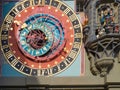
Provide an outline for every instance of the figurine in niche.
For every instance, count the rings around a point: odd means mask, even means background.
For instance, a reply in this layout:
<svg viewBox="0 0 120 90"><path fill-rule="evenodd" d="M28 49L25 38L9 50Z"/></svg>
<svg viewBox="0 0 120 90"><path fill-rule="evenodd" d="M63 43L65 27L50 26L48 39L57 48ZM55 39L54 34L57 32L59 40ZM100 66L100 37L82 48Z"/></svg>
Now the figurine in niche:
<svg viewBox="0 0 120 90"><path fill-rule="evenodd" d="M114 33L119 33L119 25L115 25L117 26L114 26Z"/></svg>
<svg viewBox="0 0 120 90"><path fill-rule="evenodd" d="M105 35L105 29L103 27L102 29L99 27L97 28L95 33L97 38L101 37L101 36Z"/></svg>
<svg viewBox="0 0 120 90"><path fill-rule="evenodd" d="M106 33L106 34L111 33L113 33L114 20L113 9L111 8L109 7L111 6L105 5L101 7L101 16L100 20L102 28L104 28Z"/></svg>
<svg viewBox="0 0 120 90"><path fill-rule="evenodd" d="M118 26L115 26L115 22L114 17L113 8L112 8L108 5L105 5L101 6L98 10L98 14L100 18L100 20L101 28L97 28L96 31L96 37L99 38L99 37L104 35L105 34L114 33L118 32Z"/></svg>

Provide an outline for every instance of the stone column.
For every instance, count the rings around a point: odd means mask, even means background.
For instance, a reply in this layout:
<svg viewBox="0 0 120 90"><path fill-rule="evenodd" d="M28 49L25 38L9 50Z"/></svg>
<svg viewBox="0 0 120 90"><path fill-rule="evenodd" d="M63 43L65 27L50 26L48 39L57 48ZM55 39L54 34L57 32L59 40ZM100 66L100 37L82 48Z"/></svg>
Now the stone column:
<svg viewBox="0 0 120 90"><path fill-rule="evenodd" d="M96 39L95 31L96 27L96 6L95 8L96 4L96 2L99 0L91 0L89 5L91 5L86 9L90 9L86 11L89 11L88 16L89 19L88 26L90 26L89 36L87 42L88 42L92 41Z"/></svg>

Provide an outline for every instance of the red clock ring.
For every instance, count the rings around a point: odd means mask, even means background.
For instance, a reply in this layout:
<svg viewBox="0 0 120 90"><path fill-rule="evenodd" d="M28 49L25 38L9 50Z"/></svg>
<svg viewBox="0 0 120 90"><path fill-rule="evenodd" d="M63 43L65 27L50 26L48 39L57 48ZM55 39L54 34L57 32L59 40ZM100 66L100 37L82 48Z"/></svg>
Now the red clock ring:
<svg viewBox="0 0 120 90"><path fill-rule="evenodd" d="M68 21L70 20L69 19L68 16L61 11L62 10L57 9L58 12L56 14L55 10L56 12L56 8L52 6L51 6L49 10L48 11L49 6L46 5L43 7L34 6L34 10L33 12L32 7L29 7L19 13L19 15L15 17L15 20L20 21L21 21L21 25L23 24L27 17L29 17L37 13L39 14L40 13L50 14L51 15L58 19L60 22L61 20L62 25L64 29L65 34L65 38L66 38L64 43L62 47L65 47L63 48L59 48L59 50L54 53L56 56L54 59L53 56L52 54L49 58L53 59L52 61L47 60L47 62L37 63L39 62L34 62L30 60L26 56L22 55L22 54L19 49L17 45L17 41L16 43L14 39L13 41L13 38L9 38L9 43L10 43L14 44L10 46L11 50L13 51L15 56L19 58L20 56L20 61L26 65L32 68L46 68L55 66L56 64L62 62L62 60L64 60L69 53L69 52L72 48L72 44L74 41L74 32L72 27L72 23ZM17 26L13 23L11 28L12 28L14 29L9 32L9 36L14 36L15 38L15 35L18 29L19 31L21 27L22 26ZM47 58L47 57L46 55L43 59L42 57L43 60ZM41 10L43 11L39 11L39 8L43 8ZM25 12L26 10L28 10L26 11L31 13L27 13ZM38 60L42 58L38 58L35 60L39 59ZM62 21L63 20L65 21ZM15 53L16 52L18 53Z"/></svg>

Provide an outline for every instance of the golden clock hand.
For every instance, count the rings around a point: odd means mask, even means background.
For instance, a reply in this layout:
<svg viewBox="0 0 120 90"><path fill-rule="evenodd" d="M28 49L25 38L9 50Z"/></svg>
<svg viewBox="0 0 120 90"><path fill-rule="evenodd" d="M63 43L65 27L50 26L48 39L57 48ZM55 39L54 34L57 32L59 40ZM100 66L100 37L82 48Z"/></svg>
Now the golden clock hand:
<svg viewBox="0 0 120 90"><path fill-rule="evenodd" d="M20 26L22 22L17 20L14 20L14 23L19 26Z"/></svg>
<svg viewBox="0 0 120 90"><path fill-rule="evenodd" d="M22 29L27 27L28 25L25 23L24 22L21 26Z"/></svg>

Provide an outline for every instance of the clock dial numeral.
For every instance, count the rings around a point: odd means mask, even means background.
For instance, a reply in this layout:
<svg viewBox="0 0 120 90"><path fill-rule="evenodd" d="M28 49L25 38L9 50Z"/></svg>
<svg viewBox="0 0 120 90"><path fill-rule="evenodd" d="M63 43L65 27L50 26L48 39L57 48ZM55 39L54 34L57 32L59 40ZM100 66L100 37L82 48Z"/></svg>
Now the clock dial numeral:
<svg viewBox="0 0 120 90"><path fill-rule="evenodd" d="M13 22L14 17L10 15L8 15L6 21L8 23L12 23L12 20Z"/></svg>
<svg viewBox="0 0 120 90"><path fill-rule="evenodd" d="M77 19L75 15L73 14L70 16L69 17L71 21L75 21Z"/></svg>
<svg viewBox="0 0 120 90"><path fill-rule="evenodd" d="M68 14L70 11L69 7L68 9L67 7L64 11L65 14Z"/></svg>
<svg viewBox="0 0 120 90"><path fill-rule="evenodd" d="M47 76L51 74L52 74L52 72L50 68L47 69L37 70L37 73L35 73L39 76L43 75L41 76Z"/></svg>
<svg viewBox="0 0 120 90"><path fill-rule="evenodd" d="M66 58L65 63L67 63L68 65L72 62Z"/></svg>
<svg viewBox="0 0 120 90"><path fill-rule="evenodd" d="M36 5L44 6L45 4L45 0L32 0L32 4L33 6Z"/></svg>
<svg viewBox="0 0 120 90"><path fill-rule="evenodd" d="M9 30L10 25L8 24L3 24L2 27L3 30ZM7 34L8 34L8 33L7 32Z"/></svg>
<svg viewBox="0 0 120 90"><path fill-rule="evenodd" d="M7 40L8 39L7 35L2 35L1 41L2 40Z"/></svg>
<svg viewBox="0 0 120 90"><path fill-rule="evenodd" d="M73 45L73 48L80 48L80 44L78 43L77 45L77 43Z"/></svg>
<svg viewBox="0 0 120 90"><path fill-rule="evenodd" d="M15 58L11 63L14 67L18 62Z"/></svg>
<svg viewBox="0 0 120 90"><path fill-rule="evenodd" d="M75 52L78 52L80 47L80 43L75 43L73 46L72 50Z"/></svg>
<svg viewBox="0 0 120 90"><path fill-rule="evenodd" d="M29 69L25 68L26 67L22 64L19 70L22 71L23 71L23 70L27 72L28 70Z"/></svg>
<svg viewBox="0 0 120 90"><path fill-rule="evenodd" d="M4 49L10 47L7 45L5 45L1 47Z"/></svg>
<svg viewBox="0 0 120 90"><path fill-rule="evenodd" d="M19 12L17 8L16 8L15 8L11 11L15 14L14 18Z"/></svg>
<svg viewBox="0 0 120 90"><path fill-rule="evenodd" d="M5 53L6 57L9 59L13 56L11 52L12 51L9 51Z"/></svg>
<svg viewBox="0 0 120 90"><path fill-rule="evenodd" d="M74 25L74 28L80 28L80 27L79 23L78 25Z"/></svg>
<svg viewBox="0 0 120 90"><path fill-rule="evenodd" d="M74 58L76 55L77 54L73 51L71 51L69 55L69 57Z"/></svg>
<svg viewBox="0 0 120 90"><path fill-rule="evenodd" d="M62 4L60 2L57 7L59 10Z"/></svg>
<svg viewBox="0 0 120 90"><path fill-rule="evenodd" d="M42 6L46 5L45 4L45 0L42 0L41 3Z"/></svg>
<svg viewBox="0 0 120 90"><path fill-rule="evenodd" d="M75 36L75 38L82 38L82 34L81 33L77 33L73 36Z"/></svg>

